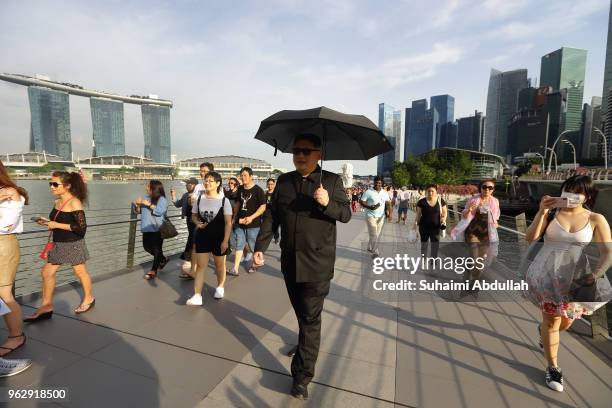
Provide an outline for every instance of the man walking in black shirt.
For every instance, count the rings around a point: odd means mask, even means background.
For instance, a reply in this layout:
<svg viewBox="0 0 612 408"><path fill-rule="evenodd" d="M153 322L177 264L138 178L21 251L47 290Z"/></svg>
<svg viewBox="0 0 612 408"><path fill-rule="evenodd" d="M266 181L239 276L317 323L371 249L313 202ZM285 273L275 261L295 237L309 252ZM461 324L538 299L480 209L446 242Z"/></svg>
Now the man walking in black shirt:
<svg viewBox="0 0 612 408"><path fill-rule="evenodd" d="M289 297L297 318L299 327L298 346L292 360L291 369L293 380L291 393L295 398L308 399L307 387L314 375L321 337L321 316L324 300L330 290L330 282L333 277L336 252L336 220L345 223L351 219L350 205L344 190L342 180L338 175L323 170L316 164L321 158L321 141L316 135L301 135L294 138L293 159L296 171L281 175L278 179L270 204L270 216L264 219L255 247L254 263L257 267L264 264L263 252L268 248L278 224L281 228L281 267Z"/></svg>

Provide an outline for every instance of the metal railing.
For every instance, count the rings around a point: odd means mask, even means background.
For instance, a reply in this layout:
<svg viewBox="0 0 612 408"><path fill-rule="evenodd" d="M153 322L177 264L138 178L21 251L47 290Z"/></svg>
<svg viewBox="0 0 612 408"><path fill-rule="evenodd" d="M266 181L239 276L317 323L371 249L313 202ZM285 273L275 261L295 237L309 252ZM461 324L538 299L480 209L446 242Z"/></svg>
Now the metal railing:
<svg viewBox="0 0 612 408"><path fill-rule="evenodd" d="M114 209L86 210L88 225L85 239L90 257L86 264L90 276L101 275L122 270L152 260L152 256L145 251L142 246L142 234L138 231L139 217L132 208L115 208ZM39 229L27 231L19 235L21 258L15 282L15 296L21 296L41 291L41 277L40 272L44 264L39 255L48 239L49 231L41 227ZM187 238L187 229L186 222L181 219L180 210L169 206L168 216L180 234L175 238L164 240L163 250L165 255L174 255L183 252ZM77 280L73 273L70 265L62 265L57 273L56 278L57 285L67 284ZM24 214L24 219L29 219L29 215L35 214Z"/></svg>
<svg viewBox="0 0 612 408"><path fill-rule="evenodd" d="M593 314L589 316L592 337L600 335L610 339L610 328L608 324L608 314L607 309L612 305L609 304L596 310ZM532 221L527 219L524 213L522 213L514 217L508 216L501 216L506 219L506 222L514 220L515 229L511 228L499 224L497 229L516 235L517 241L526 243L525 239L527 228L527 221ZM462 211L459 208L458 204L449 204L448 212L452 222L457 222L460 220ZM592 259L597 257L587 253L587 257Z"/></svg>

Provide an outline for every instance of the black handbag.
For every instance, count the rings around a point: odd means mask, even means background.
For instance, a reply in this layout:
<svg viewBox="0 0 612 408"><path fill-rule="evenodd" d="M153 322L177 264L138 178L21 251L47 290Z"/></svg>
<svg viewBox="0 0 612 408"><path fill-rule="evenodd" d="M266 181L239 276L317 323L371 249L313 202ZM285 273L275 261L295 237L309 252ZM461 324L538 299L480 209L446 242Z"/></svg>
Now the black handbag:
<svg viewBox="0 0 612 408"><path fill-rule="evenodd" d="M164 220L161 225L159 229L160 234L162 239L167 239L176 237L178 234L178 232L175 227L167 217L168 216L164 216Z"/></svg>

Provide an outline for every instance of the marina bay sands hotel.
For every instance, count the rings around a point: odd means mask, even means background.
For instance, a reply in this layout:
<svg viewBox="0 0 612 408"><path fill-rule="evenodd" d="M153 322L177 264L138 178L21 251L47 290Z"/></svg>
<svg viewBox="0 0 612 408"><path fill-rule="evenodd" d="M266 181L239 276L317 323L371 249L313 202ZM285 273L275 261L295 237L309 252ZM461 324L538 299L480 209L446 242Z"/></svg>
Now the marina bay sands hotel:
<svg viewBox="0 0 612 408"><path fill-rule="evenodd" d="M135 95L125 96L87 89L77 85L52 81L47 77L40 75L33 77L15 74L0 74L0 80L27 86L31 113L30 152L44 152L62 157L66 160L72 160L72 150L69 102L69 95L89 97L93 129L92 156L97 157L104 156L125 155L124 103L141 105L144 137L144 157L158 163L171 163L170 109L173 105L171 101L159 99L156 95L141 96Z"/></svg>

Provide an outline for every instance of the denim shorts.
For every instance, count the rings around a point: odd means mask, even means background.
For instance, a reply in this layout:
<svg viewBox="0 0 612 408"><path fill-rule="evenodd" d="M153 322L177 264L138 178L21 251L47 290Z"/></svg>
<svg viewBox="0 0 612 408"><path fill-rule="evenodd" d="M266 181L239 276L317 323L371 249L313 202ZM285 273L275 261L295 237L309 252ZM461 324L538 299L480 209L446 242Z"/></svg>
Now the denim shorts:
<svg viewBox="0 0 612 408"><path fill-rule="evenodd" d="M234 227L230 239L230 245L238 251L242 251L247 243L251 251L254 251L256 240L260 230L259 226L255 228L250 228Z"/></svg>

